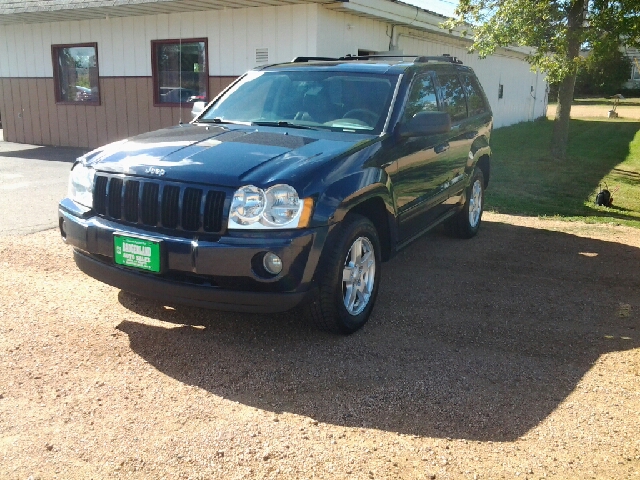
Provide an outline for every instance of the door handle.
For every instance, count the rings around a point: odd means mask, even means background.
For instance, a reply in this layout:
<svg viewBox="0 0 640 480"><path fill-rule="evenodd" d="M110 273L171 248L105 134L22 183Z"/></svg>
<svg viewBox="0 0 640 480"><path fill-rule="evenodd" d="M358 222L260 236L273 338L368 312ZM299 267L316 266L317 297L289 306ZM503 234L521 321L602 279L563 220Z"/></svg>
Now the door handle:
<svg viewBox="0 0 640 480"><path fill-rule="evenodd" d="M449 143L447 142L448 143L441 144L434 147L434 150L436 154L439 154L448 150L450 147Z"/></svg>

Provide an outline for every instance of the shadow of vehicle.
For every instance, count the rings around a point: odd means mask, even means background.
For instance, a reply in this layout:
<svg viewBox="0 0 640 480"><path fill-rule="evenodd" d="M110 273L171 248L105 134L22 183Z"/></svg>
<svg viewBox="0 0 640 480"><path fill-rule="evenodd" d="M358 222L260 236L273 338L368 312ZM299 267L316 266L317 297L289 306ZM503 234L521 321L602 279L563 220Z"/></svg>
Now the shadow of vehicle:
<svg viewBox="0 0 640 480"><path fill-rule="evenodd" d="M119 301L134 313L175 324L162 326L136 321L123 321L118 328L129 336L131 349L164 374L220 396L268 411L293 413L336 425L379 429L423 436L489 441L511 441L529 432L559 406L577 387L585 374L604 353L640 347L638 316L640 305L639 248L560 233L485 222L478 236L470 241L452 240L437 232L420 239L384 266L380 294L372 318L362 331L345 338L316 332L301 321L296 313L266 316L234 314L183 307L170 308L121 292Z"/></svg>
<svg viewBox="0 0 640 480"><path fill-rule="evenodd" d="M26 159L43 160L61 162L73 163L78 157L83 155L90 150L85 148L71 147L37 146L36 147L26 146L22 144L15 144L17 148L13 148L11 144L5 144L0 150L0 157L5 157Z"/></svg>

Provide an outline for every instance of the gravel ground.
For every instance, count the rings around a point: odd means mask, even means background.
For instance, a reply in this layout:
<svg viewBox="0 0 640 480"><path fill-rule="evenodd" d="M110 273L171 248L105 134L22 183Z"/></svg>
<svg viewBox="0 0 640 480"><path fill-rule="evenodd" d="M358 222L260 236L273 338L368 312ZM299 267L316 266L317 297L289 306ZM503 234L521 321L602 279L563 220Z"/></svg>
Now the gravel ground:
<svg viewBox="0 0 640 480"><path fill-rule="evenodd" d="M640 234L634 229L487 214L480 234L471 241L453 240L437 231L422 238L383 266L380 296L370 321L363 330L346 338L317 332L301 321L296 313L268 316L234 314L159 305L103 285L79 273L56 230L0 240L0 478L208 478L359 479L538 478L613 479L640 478Z"/></svg>

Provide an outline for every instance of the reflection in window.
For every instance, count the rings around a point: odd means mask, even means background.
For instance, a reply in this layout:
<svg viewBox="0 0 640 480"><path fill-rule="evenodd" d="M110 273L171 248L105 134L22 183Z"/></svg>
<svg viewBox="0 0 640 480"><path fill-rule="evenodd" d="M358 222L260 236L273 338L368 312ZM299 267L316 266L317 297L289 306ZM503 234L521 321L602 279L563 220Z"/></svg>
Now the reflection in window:
<svg viewBox="0 0 640 480"><path fill-rule="evenodd" d="M403 121L406 121L414 117L417 113L425 111L438 111L435 87L431 76L425 75L416 79L411 88L403 117Z"/></svg>
<svg viewBox="0 0 640 480"><path fill-rule="evenodd" d="M52 46L56 97L56 102L99 103L100 99L99 88L99 79L97 53L97 44L85 44L58 46Z"/></svg>
<svg viewBox="0 0 640 480"><path fill-rule="evenodd" d="M480 114L486 111L486 107L483 95L482 96L481 90L476 78L470 75L462 75L464 86L467 96L468 108L470 117Z"/></svg>
<svg viewBox="0 0 640 480"><path fill-rule="evenodd" d="M438 76L440 84L442 97L444 104L444 110L450 114L452 122L466 118L467 114L467 107L463 89L457 75L440 75Z"/></svg>
<svg viewBox="0 0 640 480"><path fill-rule="evenodd" d="M206 40L190 39L189 40L153 41L152 45L154 62L153 66L154 88L155 104L171 104L188 103L198 101L206 101L208 96L208 73Z"/></svg>

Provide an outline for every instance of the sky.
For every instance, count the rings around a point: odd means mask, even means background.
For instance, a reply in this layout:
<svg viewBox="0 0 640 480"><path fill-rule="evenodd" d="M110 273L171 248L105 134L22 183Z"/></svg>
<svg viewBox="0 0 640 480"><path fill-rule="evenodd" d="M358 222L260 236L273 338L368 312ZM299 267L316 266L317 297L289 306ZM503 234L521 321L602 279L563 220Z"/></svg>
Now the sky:
<svg viewBox="0 0 640 480"><path fill-rule="evenodd" d="M452 16L455 8L459 2L456 0L400 0L404 3L415 5L421 8L435 12L444 15L448 16Z"/></svg>

